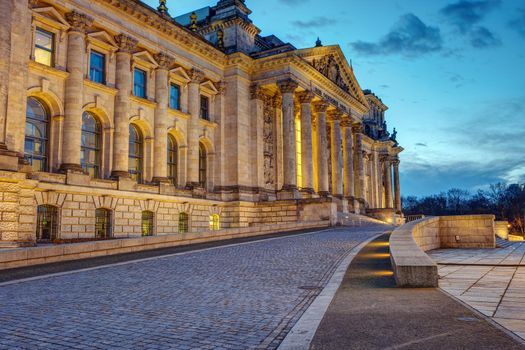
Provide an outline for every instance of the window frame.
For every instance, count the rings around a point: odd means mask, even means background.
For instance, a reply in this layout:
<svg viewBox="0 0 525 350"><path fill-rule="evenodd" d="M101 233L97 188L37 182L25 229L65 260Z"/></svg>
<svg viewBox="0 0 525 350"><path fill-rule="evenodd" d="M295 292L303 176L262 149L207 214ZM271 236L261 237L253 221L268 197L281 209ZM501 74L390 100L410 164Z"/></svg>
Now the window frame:
<svg viewBox="0 0 525 350"><path fill-rule="evenodd" d="M167 174L171 184L177 187L178 181L178 174L179 154L179 150L178 143L176 139L173 135L169 134L167 136L168 140L167 141L168 145L167 150L167 165L168 169ZM174 160L172 159L171 155L174 155Z"/></svg>
<svg viewBox="0 0 525 350"><path fill-rule="evenodd" d="M112 238L113 236L113 211L109 209L105 208L97 208L95 211L95 238L101 239L105 239ZM105 213L104 218L107 220L104 232L104 236L99 236L98 233L99 228L96 227L100 224L98 220L100 216L98 214L101 212ZM105 227L101 228L102 229Z"/></svg>
<svg viewBox="0 0 525 350"><path fill-rule="evenodd" d="M148 90L147 92L148 86L148 70L143 68L142 66L137 66L136 64L133 68L133 96L143 99L148 99ZM144 83L143 87L144 91L144 95L143 96L139 95L136 94L136 86L137 88L136 79L136 74L138 71L142 72L144 75Z"/></svg>
<svg viewBox="0 0 525 350"><path fill-rule="evenodd" d="M103 129L102 124L100 120L95 114L88 111L84 111L82 115L81 138L81 165L84 171L88 172L90 168L94 169L94 176L91 177L94 179L99 179L102 177L103 139ZM84 130L84 115L89 115L95 122L99 130L94 132L92 131ZM82 155L84 150L92 151L96 153L96 160L94 164L90 163L82 162ZM96 140L96 147L94 148L83 145L83 139L84 133L88 133L95 136Z"/></svg>
<svg viewBox="0 0 525 350"><path fill-rule="evenodd" d="M132 179L136 180L137 184L144 184L144 171L145 139L141 129L136 125L130 122L129 127L129 131L132 127L141 139L140 142L136 142L134 143L140 145L139 150L140 151L138 155L137 154L131 155L131 147L129 147L128 152L128 164L131 159L139 159L139 170L135 171L131 171L128 165L128 171ZM130 133L128 143L129 146L131 146L131 131Z"/></svg>
<svg viewBox="0 0 525 350"><path fill-rule="evenodd" d="M44 113L46 117L45 120L42 120L29 117L27 112L30 108L26 108L26 116L24 134L24 158L28 160L32 167L33 165L33 159L40 159L44 165L38 170L33 169L33 171L40 172L50 172L50 158L51 154L50 149L51 119L51 115L48 108L44 102L37 98L33 96L28 96L26 99L26 104L28 104L30 99L34 100L37 103L41 106ZM34 126L35 124L27 121L31 121L32 120L36 123L40 123L44 124L45 128L45 137L28 137L26 132L27 125L28 123ZM25 146L28 140L28 139L32 140L34 145L38 140L43 145L44 149L43 155L36 155L33 153L30 154L26 153L26 148ZM33 149L34 152L34 146Z"/></svg>
<svg viewBox="0 0 525 350"><path fill-rule="evenodd" d="M199 114L199 118L207 121L211 121L210 118L210 97L206 95L202 94L200 94L200 100L199 109L200 107ZM206 108L203 108L203 102L206 101L206 105L205 103Z"/></svg>
<svg viewBox="0 0 525 350"><path fill-rule="evenodd" d="M169 87L169 108L173 110L180 111L182 111L182 104L181 106L182 100L182 86L179 84L174 82L170 82ZM176 87L177 89L178 87L178 94L177 105L179 106L174 106L172 103L173 99L172 98L172 89Z"/></svg>
<svg viewBox="0 0 525 350"><path fill-rule="evenodd" d="M56 41L57 33L44 27L44 26L37 24L35 27L34 32L33 49L32 53L33 59L36 63L44 65L50 67L55 67L56 63L55 58L56 60L56 48L57 46ZM37 45L37 36L39 32L43 32L45 34L49 34L51 37L51 46L52 46L50 50L41 46ZM46 51L50 53L50 64L48 65L44 63L37 61L36 53L38 48L38 50Z"/></svg>
<svg viewBox="0 0 525 350"><path fill-rule="evenodd" d="M55 206L47 204L37 206L36 224L36 228L35 235L37 241L52 241L60 238L60 229L59 231L60 223L60 209ZM51 231L48 238L42 238L42 221L43 217L40 209L44 209L49 210L50 208L54 215L50 218L52 218L50 226ZM47 226L47 224L43 224L43 225Z"/></svg>
<svg viewBox="0 0 525 350"><path fill-rule="evenodd" d="M102 52L101 50L90 48L88 58L88 77L90 81L96 83L96 84L107 85L108 62L108 55L106 52ZM93 79L92 74L92 59L93 55L97 55L102 56L103 67L100 71L102 75L102 81L97 81Z"/></svg>
<svg viewBox="0 0 525 350"><path fill-rule="evenodd" d="M211 214L210 217L210 230L215 231L221 230L220 229L220 215L218 214Z"/></svg>
<svg viewBox="0 0 525 350"><path fill-rule="evenodd" d="M185 212L181 212L180 214L179 212L178 223L178 233L187 233L189 232L190 224L190 218L189 214Z"/></svg>
<svg viewBox="0 0 525 350"><path fill-rule="evenodd" d="M145 210L141 212L141 236L143 237L147 237L154 236L155 234L155 213L151 211L147 210ZM145 220L149 221L148 229L150 230L149 233L145 233L144 228L145 230ZM145 215L147 215L150 217L145 217Z"/></svg>
<svg viewBox="0 0 525 350"><path fill-rule="evenodd" d="M198 170L199 174L199 184L202 188L206 188L208 177L207 170L208 172L208 153L206 147L203 142L199 142L199 166Z"/></svg>

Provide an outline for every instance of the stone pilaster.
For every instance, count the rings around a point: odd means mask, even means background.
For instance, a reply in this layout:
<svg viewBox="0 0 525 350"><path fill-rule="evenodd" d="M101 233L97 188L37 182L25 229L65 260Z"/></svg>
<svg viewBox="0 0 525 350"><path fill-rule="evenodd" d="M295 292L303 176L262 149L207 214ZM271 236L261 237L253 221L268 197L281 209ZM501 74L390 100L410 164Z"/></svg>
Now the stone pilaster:
<svg viewBox="0 0 525 350"><path fill-rule="evenodd" d="M338 111L333 111L329 114L331 126L331 158L332 162L331 166L332 170L332 194L337 197L342 198L343 194L343 177L342 173L343 169L342 142L341 127L340 125L341 121L342 113Z"/></svg>
<svg viewBox="0 0 525 350"><path fill-rule="evenodd" d="M294 101L294 92L298 87L298 83L290 79L278 82L278 86L282 96L283 129L283 145L284 181L282 189L284 191L291 191L296 190L297 186L296 157L295 124Z"/></svg>
<svg viewBox="0 0 525 350"><path fill-rule="evenodd" d="M301 148L302 160L301 158L302 166L302 186L303 190L313 193L314 185L313 162L313 155L312 148L313 150L312 131L312 116L311 111L312 107L311 103L314 96L312 92L306 91L298 94L298 98L301 105Z"/></svg>
<svg viewBox="0 0 525 350"><path fill-rule="evenodd" d="M157 106L155 111L154 130L154 148L153 183L168 183L167 172L167 132L168 126L169 82L169 70L174 62L173 57L161 52L154 57L159 65L155 73L155 94Z"/></svg>
<svg viewBox="0 0 525 350"><path fill-rule="evenodd" d="M254 156L254 162L252 162L252 176L253 180L252 187L265 188L264 171L264 101L265 95L263 90L259 85L255 84L250 87L252 115L251 122L251 133L250 133L252 141L251 145L252 149L251 151Z"/></svg>
<svg viewBox="0 0 525 350"><path fill-rule="evenodd" d="M393 207L393 203L392 184L392 172L391 161L390 156L386 155L383 155L381 159L382 159L384 175L385 187L385 208L390 209L394 208Z"/></svg>
<svg viewBox="0 0 525 350"><path fill-rule="evenodd" d="M67 69L69 75L65 82L65 105L63 152L62 159L61 170L65 172L70 171L82 171L80 163L81 135L83 103L83 89L86 49L85 37L87 28L91 26L93 22L92 18L84 14L73 11L66 14L66 19L71 26L68 32Z"/></svg>
<svg viewBox="0 0 525 350"><path fill-rule="evenodd" d="M354 134L355 144L354 150L356 167L355 170L357 177L355 184L355 192L356 196L360 202L360 204L364 205L365 187L365 173L363 153L363 124L354 124L352 129ZM359 212L362 212L361 208L357 204L356 208L359 207Z"/></svg>
<svg viewBox="0 0 525 350"><path fill-rule="evenodd" d="M188 158L187 167L188 171L187 182L187 187L191 189L196 187L200 187L199 180L199 139L200 99L200 85L204 78L204 73L196 68L190 70L189 75L191 80L188 85L188 112L190 115L190 119L188 123Z"/></svg>
<svg viewBox="0 0 525 350"><path fill-rule="evenodd" d="M348 121L344 121L340 124L343 130L343 159L344 187L344 196L353 202L355 195L355 184L354 167L353 142L352 124Z"/></svg>
<svg viewBox="0 0 525 350"><path fill-rule="evenodd" d="M318 155L317 153L318 186L318 194L322 196L329 196L328 171L328 157L327 150L328 148L326 130L326 112L329 105L325 102L318 102L313 105L317 116L317 138L318 142L317 149Z"/></svg>
<svg viewBox="0 0 525 350"><path fill-rule="evenodd" d="M394 204L394 208L397 213L401 213L402 209L401 196L400 186L399 167L400 162L398 158L396 158L392 161L394 173L394 191L395 195Z"/></svg>
<svg viewBox="0 0 525 350"><path fill-rule="evenodd" d="M14 5L13 1L8 1L4 3L0 12L0 23L3 23L0 27L0 149L6 149L5 141L5 134L7 114L8 91L9 77L9 71L11 56L11 31L13 18L13 9Z"/></svg>
<svg viewBox="0 0 525 350"><path fill-rule="evenodd" d="M130 99L132 79L131 64L131 54L136 48L139 41L122 33L115 38L120 50L116 54L116 87L118 92L115 98L115 106L114 121L115 125L114 136L114 147L112 177L115 178L125 178L129 177L129 119Z"/></svg>

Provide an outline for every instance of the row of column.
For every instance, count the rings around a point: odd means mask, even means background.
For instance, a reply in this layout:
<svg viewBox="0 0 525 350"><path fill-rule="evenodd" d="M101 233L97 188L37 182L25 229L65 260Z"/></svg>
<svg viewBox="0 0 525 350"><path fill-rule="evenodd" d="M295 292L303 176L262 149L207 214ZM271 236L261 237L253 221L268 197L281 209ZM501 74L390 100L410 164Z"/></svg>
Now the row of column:
<svg viewBox="0 0 525 350"><path fill-rule="evenodd" d="M364 200L365 196L366 177L363 153L363 124L353 123L347 119L343 119L343 113L337 110L327 111L330 105L324 101L313 102L314 94L307 91L296 94L300 104L302 170L302 190L313 193L314 183L314 175L312 137L313 124L311 111L312 107L316 114L317 164L318 194L322 196L329 196L329 165L332 172L332 194L337 197ZM283 191L297 190L295 123L294 96L299 84L292 80L278 81L278 87L282 96L283 153L283 172L284 182L282 187ZM386 208L393 208L401 212L399 173L399 160L387 156L383 159L386 197ZM392 188L392 164L394 168L394 175L395 197L393 201ZM330 142L330 148L332 164L328 165L328 142ZM327 135L327 119L330 124L331 134L329 141Z"/></svg>
<svg viewBox="0 0 525 350"><path fill-rule="evenodd" d="M93 19L86 15L73 11L65 15L71 26L68 32L67 69L69 74L65 84L64 152L61 167L61 171L82 171L80 160L82 116L83 106L84 71L86 56L85 44L86 36L86 31L93 23ZM132 93L132 53L136 51L138 42L136 39L124 34L114 37L119 49L116 53L116 79L115 83L117 91L115 99L114 124L114 148L112 171L112 178L124 178L129 177L129 123L130 97ZM168 182L167 165L167 133L169 122L168 110L169 100L169 69L173 66L174 58L162 52L154 56L158 64L155 73L155 95L157 104L154 117L154 147L153 182L159 183ZM187 138L188 146L187 181L189 186L195 186L199 184L199 129L198 124L200 109L200 84L204 78L204 74L196 68L188 72L191 79L188 85L189 96L188 111L191 116Z"/></svg>

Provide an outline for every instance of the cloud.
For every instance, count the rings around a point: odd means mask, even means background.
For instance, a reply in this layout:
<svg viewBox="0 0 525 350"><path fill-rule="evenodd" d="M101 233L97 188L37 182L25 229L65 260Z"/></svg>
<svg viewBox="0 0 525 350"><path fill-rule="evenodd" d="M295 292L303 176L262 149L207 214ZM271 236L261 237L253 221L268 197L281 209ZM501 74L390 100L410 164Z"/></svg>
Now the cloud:
<svg viewBox="0 0 525 350"><path fill-rule="evenodd" d="M510 21L509 24L510 28L511 28L518 32L521 36L525 38L525 8L518 10L518 16L517 18Z"/></svg>
<svg viewBox="0 0 525 350"><path fill-rule="evenodd" d="M494 0L472 1L460 0L441 9L440 12L445 18L447 22L451 24L461 34L467 37L472 47L481 49L484 48L500 46L501 41L496 34L486 27L479 25L487 15L501 4L501 0Z"/></svg>
<svg viewBox="0 0 525 350"><path fill-rule="evenodd" d="M415 146L420 147L427 147L429 146L425 143L424 143L419 142L415 144Z"/></svg>
<svg viewBox="0 0 525 350"><path fill-rule="evenodd" d="M400 54L409 57L415 57L442 50L442 39L440 29L437 27L428 26L412 13L408 13L400 17L398 21L387 34L376 43L358 41L350 44L354 50L365 55L385 55Z"/></svg>
<svg viewBox="0 0 525 350"><path fill-rule="evenodd" d="M307 21L298 20L296 21L292 21L292 25L293 25L300 28L309 28L314 27L318 28L325 27L332 25L338 21L336 19L320 16Z"/></svg>

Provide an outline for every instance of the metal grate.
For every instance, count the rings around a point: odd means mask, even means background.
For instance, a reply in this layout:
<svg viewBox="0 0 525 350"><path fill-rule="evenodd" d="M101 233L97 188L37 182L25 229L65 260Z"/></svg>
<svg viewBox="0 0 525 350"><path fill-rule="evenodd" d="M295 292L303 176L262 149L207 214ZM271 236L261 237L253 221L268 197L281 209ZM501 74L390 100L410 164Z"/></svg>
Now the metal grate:
<svg viewBox="0 0 525 350"><path fill-rule="evenodd" d="M37 229L36 234L37 240L53 240L58 238L58 210L56 207L48 205L42 205L37 207Z"/></svg>
<svg viewBox="0 0 525 350"><path fill-rule="evenodd" d="M152 236L154 231L154 216L153 212L147 211L143 211L142 214L142 236Z"/></svg>
<svg viewBox="0 0 525 350"><path fill-rule="evenodd" d="M97 209L95 214L96 218L95 229L95 237L103 239L104 238L110 238L112 235L112 214L110 210L104 209Z"/></svg>

